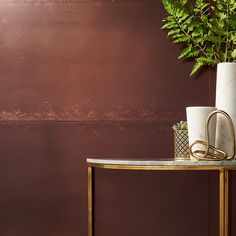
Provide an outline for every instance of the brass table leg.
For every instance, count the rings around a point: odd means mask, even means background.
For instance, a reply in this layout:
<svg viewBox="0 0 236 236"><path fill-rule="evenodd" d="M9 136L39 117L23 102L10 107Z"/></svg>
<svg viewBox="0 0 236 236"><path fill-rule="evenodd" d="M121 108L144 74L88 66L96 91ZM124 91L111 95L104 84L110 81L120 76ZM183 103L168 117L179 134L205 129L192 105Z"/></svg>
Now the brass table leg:
<svg viewBox="0 0 236 236"><path fill-rule="evenodd" d="M88 170L88 236L93 236L93 167L90 167L89 165Z"/></svg>
<svg viewBox="0 0 236 236"><path fill-rule="evenodd" d="M228 170L222 169L220 170L219 185L219 195L220 207L219 211L220 219L220 236L228 236L228 195L229 193L228 188L229 178L228 174Z"/></svg>
<svg viewBox="0 0 236 236"><path fill-rule="evenodd" d="M229 171L227 170L225 170L225 236L228 236L228 220L229 212L228 214L229 204Z"/></svg>

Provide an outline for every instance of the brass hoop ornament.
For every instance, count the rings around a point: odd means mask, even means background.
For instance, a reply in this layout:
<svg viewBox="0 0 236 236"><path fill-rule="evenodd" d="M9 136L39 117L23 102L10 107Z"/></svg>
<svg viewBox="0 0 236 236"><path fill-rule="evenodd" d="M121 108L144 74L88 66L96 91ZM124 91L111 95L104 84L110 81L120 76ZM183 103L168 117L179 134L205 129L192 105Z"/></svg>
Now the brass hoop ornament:
<svg viewBox="0 0 236 236"><path fill-rule="evenodd" d="M235 154L235 132L233 123L231 117L224 111L220 110L216 110L216 111L211 112L207 118L207 120L205 126L205 133L206 141L198 140L191 144L189 148L190 152L190 155L199 160L211 160L215 161L220 160L218 161L225 160L230 160L234 158ZM212 145L210 145L209 140L209 126L211 118L218 113L224 116L227 120L231 130L232 150L232 156L228 156L228 154ZM193 152L193 147L198 144L199 146L199 144L206 147L206 151L200 150L194 150Z"/></svg>

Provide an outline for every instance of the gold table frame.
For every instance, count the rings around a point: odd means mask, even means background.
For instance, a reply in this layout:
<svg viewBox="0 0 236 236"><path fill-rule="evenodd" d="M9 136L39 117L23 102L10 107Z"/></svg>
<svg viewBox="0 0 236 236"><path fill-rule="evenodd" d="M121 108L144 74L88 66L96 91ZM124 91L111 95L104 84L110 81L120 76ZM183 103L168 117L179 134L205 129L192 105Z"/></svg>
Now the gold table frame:
<svg viewBox="0 0 236 236"><path fill-rule="evenodd" d="M219 236L228 236L228 218L229 200L228 202L229 196L229 170L236 170L236 165L203 165L205 164L199 165L175 165L177 166L171 165L140 165L118 164L104 164L87 162L88 168L88 236L93 236L94 227L93 222L93 178L94 178L93 174L94 168L110 169L121 170L130 170L163 171L179 170L180 171L197 171L195 170L204 171L218 171L219 175Z"/></svg>

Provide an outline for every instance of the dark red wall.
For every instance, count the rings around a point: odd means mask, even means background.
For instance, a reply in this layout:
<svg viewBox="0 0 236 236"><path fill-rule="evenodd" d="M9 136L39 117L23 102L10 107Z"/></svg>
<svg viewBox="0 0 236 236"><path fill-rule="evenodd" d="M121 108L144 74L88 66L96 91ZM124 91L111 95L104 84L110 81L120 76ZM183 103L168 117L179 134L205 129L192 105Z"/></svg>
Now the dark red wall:
<svg viewBox="0 0 236 236"><path fill-rule="evenodd" d="M167 38L166 33L161 30L161 21L164 15L163 9L159 0L132 0L115 1L89 0L67 1L56 0L48 1L39 0L21 1L6 0L0 2L0 35L0 50L1 54L0 73L0 93L1 119L46 120L107 120L118 121L149 120L162 122L176 120L183 116L185 105L208 104L208 88L207 73L201 76L202 78L196 81L189 79L191 64L176 60L179 53L178 46L172 44Z"/></svg>
<svg viewBox="0 0 236 236"><path fill-rule="evenodd" d="M173 157L173 143L172 124L185 118L185 107L191 105L206 105L212 102L212 91L207 71L201 74L198 79L189 79L192 62L185 63L178 61L179 47L171 43L161 28L161 21L165 14L160 0L67 0L1 0L0 5L0 94L0 148L1 152L0 163L0 205L0 235L9 236L87 236L87 179L86 158L95 156L106 157L128 157L132 158L145 157ZM200 172L192 173L186 172L172 173L105 171L96 171L95 236L137 236L150 235L171 236L203 235L217 236L218 212L218 186L216 173Z"/></svg>

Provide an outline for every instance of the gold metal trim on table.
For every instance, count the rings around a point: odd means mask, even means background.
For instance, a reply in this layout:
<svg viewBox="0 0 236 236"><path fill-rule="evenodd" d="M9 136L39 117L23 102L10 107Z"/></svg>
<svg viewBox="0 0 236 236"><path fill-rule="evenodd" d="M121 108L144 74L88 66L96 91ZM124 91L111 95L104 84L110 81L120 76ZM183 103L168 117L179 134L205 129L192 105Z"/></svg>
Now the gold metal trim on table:
<svg viewBox="0 0 236 236"><path fill-rule="evenodd" d="M170 166L164 165L133 165L113 164L105 164L91 163L86 164L90 167L106 169L128 170L181 170L185 171L190 170L224 170L222 169L229 170L236 170L236 167L228 166L216 166L218 165L213 166L205 165L207 166L201 165L203 166L198 166L184 165L174 166L168 165Z"/></svg>
<svg viewBox="0 0 236 236"><path fill-rule="evenodd" d="M229 189L229 170L236 170L236 166L210 166L206 165L198 166L185 165L181 166L149 165L135 165L109 164L87 163L88 167L88 236L94 236L93 219L93 169L98 168L116 170L134 170L157 171L215 171L215 170L219 172L219 236L228 236L228 221Z"/></svg>

